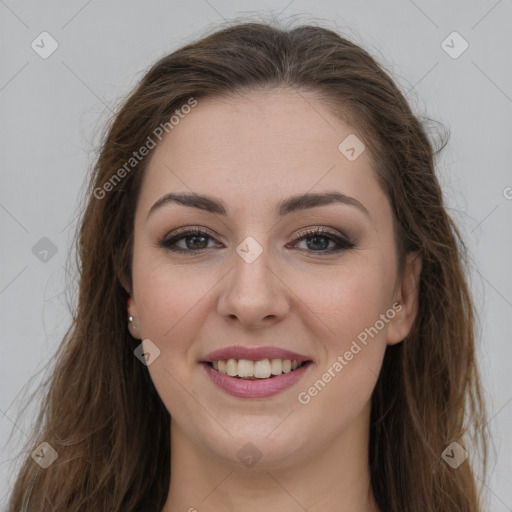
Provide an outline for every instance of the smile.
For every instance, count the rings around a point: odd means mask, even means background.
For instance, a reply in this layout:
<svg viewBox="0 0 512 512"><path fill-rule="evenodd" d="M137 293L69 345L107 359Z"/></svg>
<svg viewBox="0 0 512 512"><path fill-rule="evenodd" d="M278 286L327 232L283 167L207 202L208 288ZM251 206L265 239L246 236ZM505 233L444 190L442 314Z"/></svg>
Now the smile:
<svg viewBox="0 0 512 512"><path fill-rule="evenodd" d="M302 366L305 362L292 361L288 359L265 359L254 361L243 359L235 359L231 358L227 360L220 360L207 363L214 369L225 375L246 379L265 379L269 378L293 371Z"/></svg>
<svg viewBox="0 0 512 512"><path fill-rule="evenodd" d="M309 369L313 362L309 361L298 363L296 361L269 359L257 361L239 360L231 359L201 363L212 382L219 388L230 395L241 398L266 398L277 394L291 387L299 381ZM254 375L267 375L262 378ZM295 362L297 367L291 369ZM228 371L233 374L229 376ZM217 370L213 365L217 365ZM271 372L273 368L275 373ZM252 367L248 363L252 363Z"/></svg>

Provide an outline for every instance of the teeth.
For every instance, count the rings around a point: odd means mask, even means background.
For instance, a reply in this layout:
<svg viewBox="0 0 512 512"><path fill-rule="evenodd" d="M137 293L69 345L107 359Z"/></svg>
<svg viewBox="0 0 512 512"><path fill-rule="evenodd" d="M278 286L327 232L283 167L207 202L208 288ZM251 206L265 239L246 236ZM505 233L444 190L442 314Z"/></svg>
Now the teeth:
<svg viewBox="0 0 512 512"><path fill-rule="evenodd" d="M271 371L272 375L278 375L282 373L282 360L278 359L272 359L271 362Z"/></svg>
<svg viewBox="0 0 512 512"><path fill-rule="evenodd" d="M254 362L249 360L244 360L242 359L238 361L238 370L237 372L239 377L245 378L254 376Z"/></svg>
<svg viewBox="0 0 512 512"><path fill-rule="evenodd" d="M212 362L213 368L221 373L234 377L238 377L246 379L263 379L289 372L295 370L303 364L296 361L276 359L265 359L257 361L253 361L242 359L238 360L234 359L222 360Z"/></svg>
<svg viewBox="0 0 512 512"><path fill-rule="evenodd" d="M270 363L268 359L263 360L254 362L253 376L257 378L266 378L270 377L271 373L271 368ZM239 368L240 366L240 361L239 363Z"/></svg>
<svg viewBox="0 0 512 512"><path fill-rule="evenodd" d="M238 365L236 360L234 359L231 359L227 360L226 372L228 376L233 376L233 377L238 375L237 370L238 372Z"/></svg>

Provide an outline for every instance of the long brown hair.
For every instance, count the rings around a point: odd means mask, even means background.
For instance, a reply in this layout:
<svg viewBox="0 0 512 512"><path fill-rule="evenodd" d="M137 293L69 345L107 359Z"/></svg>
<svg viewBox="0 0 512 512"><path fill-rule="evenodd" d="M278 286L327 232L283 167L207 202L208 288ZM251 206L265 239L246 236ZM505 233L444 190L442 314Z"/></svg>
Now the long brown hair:
<svg viewBox="0 0 512 512"><path fill-rule="evenodd" d="M129 169L126 165L135 150L147 144L148 137L190 99L213 98L264 88L313 92L359 134L371 154L376 175L392 206L400 272L407 252L419 251L424 261L419 284L419 312L407 340L388 348L372 400L369 460L372 490L382 511L413 512L481 511L481 506L473 462L480 453L484 470L486 462L485 412L475 358L475 312L464 267L468 252L455 224L446 211L435 171L435 159L448 140L435 149L426 129L386 71L366 50L330 29L309 25L286 29L273 23L239 22L224 27L162 58L149 69L107 128L90 183L76 238L80 277L78 301L72 324L62 342L35 429L10 498L10 512L51 510L57 512L135 511L160 512L165 502L170 482L170 417L156 391L146 367L132 353L139 342L128 335L126 302L131 285L131 258L134 214L147 157ZM41 470L29 453L44 440L59 453L56 462ZM470 459L453 469L441 455L453 441L470 454ZM124 166L126 172L113 185L112 176Z"/></svg>

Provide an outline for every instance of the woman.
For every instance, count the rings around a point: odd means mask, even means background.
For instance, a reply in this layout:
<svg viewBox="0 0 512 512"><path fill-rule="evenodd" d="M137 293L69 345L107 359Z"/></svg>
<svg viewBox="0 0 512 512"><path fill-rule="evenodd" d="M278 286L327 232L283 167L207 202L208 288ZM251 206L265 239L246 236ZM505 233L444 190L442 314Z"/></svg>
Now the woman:
<svg viewBox="0 0 512 512"><path fill-rule="evenodd" d="M10 510L97 511L296 511L481 511L473 461L481 448L485 467L484 409L475 358L473 308L464 271L465 246L445 208L434 168L435 150L395 83L365 50L328 29L306 26L286 30L261 23L244 23L224 28L159 60L148 72L112 121L96 165L78 235L81 277L76 317L62 344L41 420L11 496Z"/></svg>

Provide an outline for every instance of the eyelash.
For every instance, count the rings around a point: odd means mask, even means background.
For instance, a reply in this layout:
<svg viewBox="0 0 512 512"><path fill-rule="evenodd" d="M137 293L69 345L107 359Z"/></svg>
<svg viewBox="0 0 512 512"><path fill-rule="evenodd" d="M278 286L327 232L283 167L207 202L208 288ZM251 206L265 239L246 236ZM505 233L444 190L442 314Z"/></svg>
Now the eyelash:
<svg viewBox="0 0 512 512"><path fill-rule="evenodd" d="M317 236L331 240L337 243L339 247L334 249L324 250L313 250L303 249L307 252L315 254L326 255L337 253L354 248L356 244L347 238L344 238L322 228L314 228L305 231L295 238L293 242L295 244L305 239ZM209 248L197 249L178 249L173 246L179 241L190 236L204 236L210 239L215 239L208 231L196 228L183 228L183 230L176 232L171 236L166 236L158 241L157 245L160 247L175 253L201 253L210 249Z"/></svg>

